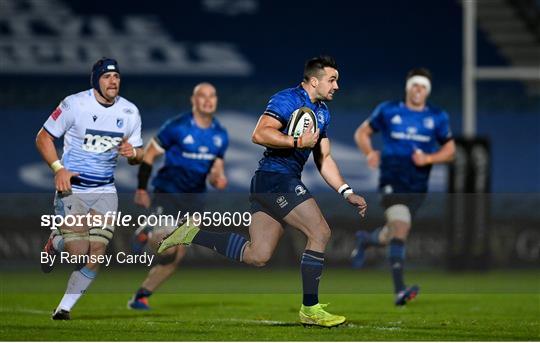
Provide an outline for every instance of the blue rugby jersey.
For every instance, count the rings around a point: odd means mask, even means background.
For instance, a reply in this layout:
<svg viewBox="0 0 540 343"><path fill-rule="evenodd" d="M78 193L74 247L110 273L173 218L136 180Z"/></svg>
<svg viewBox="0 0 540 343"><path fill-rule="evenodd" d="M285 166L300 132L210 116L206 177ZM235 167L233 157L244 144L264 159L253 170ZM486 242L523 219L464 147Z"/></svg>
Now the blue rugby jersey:
<svg viewBox="0 0 540 343"><path fill-rule="evenodd" d="M224 158L225 152L228 146L228 134L215 117L210 127L201 129L195 122L192 111L180 115L167 121L160 129L155 138L156 142L165 150L165 163L152 182L153 186L162 191L169 193L197 193L206 191L206 178L216 158Z"/></svg>
<svg viewBox="0 0 540 343"><path fill-rule="evenodd" d="M376 132L380 131L382 135L383 145L381 161L379 187L384 188L390 186L395 193L426 192L431 166L417 167L412 160L412 155L418 148L425 153L432 153L437 151L439 146L452 139L452 135L449 124L448 114L444 111L428 104L421 112L408 109L403 101L387 101L377 106L368 120L370 127Z"/></svg>
<svg viewBox="0 0 540 343"><path fill-rule="evenodd" d="M312 103L306 91L300 86L297 87L286 89L277 93L271 97L264 114L279 120L282 124L281 132L287 134L286 130L287 124L293 112L297 109L305 106L311 108L315 114L320 132L320 138L326 137L330 118L330 112L325 102L319 101ZM277 149L266 147L263 158L259 162L259 168L256 170L294 175L300 177L303 167L310 155L312 149Z"/></svg>

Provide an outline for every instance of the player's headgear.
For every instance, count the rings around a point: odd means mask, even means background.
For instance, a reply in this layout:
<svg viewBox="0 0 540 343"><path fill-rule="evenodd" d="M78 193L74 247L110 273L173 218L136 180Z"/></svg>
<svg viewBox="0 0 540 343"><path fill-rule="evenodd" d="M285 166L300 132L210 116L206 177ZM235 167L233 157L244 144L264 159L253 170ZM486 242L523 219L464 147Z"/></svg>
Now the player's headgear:
<svg viewBox="0 0 540 343"><path fill-rule="evenodd" d="M329 67L333 68L337 70L338 68L337 64L334 58L330 56L319 56L309 60L305 63L304 72L304 77L303 75L305 81L309 81L310 78L313 77L319 78L324 70L325 67Z"/></svg>
<svg viewBox="0 0 540 343"><path fill-rule="evenodd" d="M114 59L103 57L93 65L91 74L90 78L90 82L92 87L97 90L100 95L103 96L100 89L99 84L99 78L104 74L108 72L114 72L121 73L118 66L118 62Z"/></svg>
<svg viewBox="0 0 540 343"><path fill-rule="evenodd" d="M408 72L406 80L406 92L411 88L413 84L418 84L422 85L426 88L428 95L431 90L431 83L432 77L431 73L428 69L424 68L414 68Z"/></svg>

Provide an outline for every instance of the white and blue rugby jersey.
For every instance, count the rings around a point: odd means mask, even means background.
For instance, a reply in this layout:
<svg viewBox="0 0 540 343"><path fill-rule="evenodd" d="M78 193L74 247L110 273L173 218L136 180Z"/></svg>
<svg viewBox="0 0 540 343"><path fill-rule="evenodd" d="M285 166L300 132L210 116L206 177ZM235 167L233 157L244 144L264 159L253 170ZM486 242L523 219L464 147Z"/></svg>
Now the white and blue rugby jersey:
<svg viewBox="0 0 540 343"><path fill-rule="evenodd" d="M99 104L92 89L66 97L50 116L43 126L46 131L56 138L64 137L62 163L66 169L81 174L72 179L73 192L115 192L114 181L114 171L116 167L118 158L118 147L124 137L135 147L142 147L143 143L141 135L141 120L139 112L136 106L124 98L118 96L114 104L108 108Z"/></svg>

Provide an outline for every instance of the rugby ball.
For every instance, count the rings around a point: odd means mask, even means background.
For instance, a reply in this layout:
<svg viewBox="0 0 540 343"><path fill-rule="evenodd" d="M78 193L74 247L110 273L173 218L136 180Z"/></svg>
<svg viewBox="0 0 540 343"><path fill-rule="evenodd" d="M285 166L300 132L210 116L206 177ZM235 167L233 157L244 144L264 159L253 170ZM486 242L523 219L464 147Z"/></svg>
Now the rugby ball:
<svg viewBox="0 0 540 343"><path fill-rule="evenodd" d="M314 112L310 108L306 107L301 107L293 112L289 120L287 128L287 134L294 137L298 137L302 135L307 129L313 121L313 126L311 132L315 132L317 129L317 123L316 118Z"/></svg>

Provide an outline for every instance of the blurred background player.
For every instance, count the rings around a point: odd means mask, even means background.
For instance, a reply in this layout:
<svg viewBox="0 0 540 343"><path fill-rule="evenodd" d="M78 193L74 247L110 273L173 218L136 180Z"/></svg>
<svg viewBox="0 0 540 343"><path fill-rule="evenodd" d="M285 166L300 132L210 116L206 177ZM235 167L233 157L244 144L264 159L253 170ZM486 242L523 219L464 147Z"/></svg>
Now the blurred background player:
<svg viewBox="0 0 540 343"><path fill-rule="evenodd" d="M171 214L175 216L179 210L183 213L203 210L202 200L195 195L206 192L206 180L215 188L222 190L228 183L224 171L224 157L228 144L228 135L226 130L214 116L217 108L218 99L215 87L208 83L200 83L194 87L191 99L192 111L177 116L167 121L146 147L145 154L138 173L138 188L135 195L135 203L145 208L151 208L151 199L146 187L152 172L152 165L157 157L165 154L165 162L152 183L154 187L153 206L153 214ZM157 288L173 274L185 253L185 246L178 245L157 256L157 264L153 266L139 289L128 303L131 309L149 309L148 299ZM170 226L154 227L141 227L136 234L135 244L142 245L149 243L154 251L159 242L177 226L171 222Z"/></svg>
<svg viewBox="0 0 540 343"><path fill-rule="evenodd" d="M431 74L427 69L418 68L410 71L406 77L405 101L392 101L384 102L377 106L369 118L360 125L354 136L355 142L367 159L368 165L373 169L380 167L379 189L382 194L382 204L385 209L386 225L371 232L361 231L356 232L357 245L353 253L353 267L359 268L363 265L365 248L389 245L388 253L396 297L395 305L404 305L415 297L419 290L417 285L406 287L403 275L405 252L405 243L411 227L411 219L422 203L428 188L428 180L432 164L450 162L454 157L455 145L451 132L447 113L426 102L431 90ZM372 148L371 135L376 132L381 132L383 144L382 154Z"/></svg>
<svg viewBox="0 0 540 343"><path fill-rule="evenodd" d="M346 317L328 313L318 301L318 287L324 263L324 251L330 237L331 231L317 204L301 180L301 174L304 165L313 150L315 162L321 175L332 188L343 195L350 204L358 207L360 214L364 215L367 206L363 198L353 193L352 189L346 184L330 152L330 142L327 136L330 114L325 101L332 101L338 88L338 70L334 59L330 57L319 57L309 60L305 65L303 81L299 86L283 90L272 96L263 115L259 119L252 136L253 142L266 147L263 158L259 162L259 166L251 182L251 202L252 220L249 230L251 242L236 233L215 233L185 224L181 226L162 242L159 251L163 251L172 246L192 243L209 248L231 259L259 267L264 266L271 257L283 232L283 225L288 224L300 230L307 238L307 244L301 260L301 270L303 286L303 301L299 314L301 322L306 325L316 325L330 327L345 323ZM293 112L302 107L308 107L314 112L318 128L312 132L313 124L298 138L287 135L287 125Z"/></svg>
<svg viewBox="0 0 540 343"><path fill-rule="evenodd" d="M114 183L114 172L119 155L127 158L130 164L140 163L143 157L140 114L136 106L118 95L121 81L118 64L114 59L102 58L94 64L91 74L91 89L66 97L49 117L36 137L36 146L43 158L55 173L55 181L56 193L54 203L56 215L85 215L89 213L103 218L104 213L117 211L118 200ZM103 255L114 232L114 226L108 223L97 227L90 227L86 225L69 227L60 226L62 249L73 255ZM56 320L70 320L70 312L72 308L94 279L99 267L99 263L90 263L79 265L69 278L67 288L60 303L53 313L52 318ZM61 162L58 158L54 144L54 140L64 136L64 150ZM53 255L52 234L46 245L46 251Z"/></svg>

